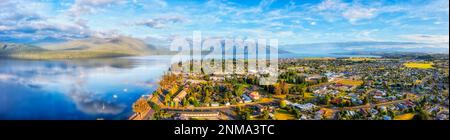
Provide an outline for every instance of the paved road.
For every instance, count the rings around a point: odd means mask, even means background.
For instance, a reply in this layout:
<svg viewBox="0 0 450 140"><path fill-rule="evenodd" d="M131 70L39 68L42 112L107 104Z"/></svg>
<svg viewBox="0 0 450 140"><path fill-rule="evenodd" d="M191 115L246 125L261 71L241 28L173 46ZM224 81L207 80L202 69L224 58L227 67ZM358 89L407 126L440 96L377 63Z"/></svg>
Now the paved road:
<svg viewBox="0 0 450 140"><path fill-rule="evenodd" d="M349 110L355 110L363 108L365 109L372 108L376 106L385 106L395 104L402 103L407 101L411 101L420 98L418 97L411 97L413 98L408 98L400 100L398 100L387 102L375 104L368 104L359 106L349 107L332 108L328 108L336 111Z"/></svg>

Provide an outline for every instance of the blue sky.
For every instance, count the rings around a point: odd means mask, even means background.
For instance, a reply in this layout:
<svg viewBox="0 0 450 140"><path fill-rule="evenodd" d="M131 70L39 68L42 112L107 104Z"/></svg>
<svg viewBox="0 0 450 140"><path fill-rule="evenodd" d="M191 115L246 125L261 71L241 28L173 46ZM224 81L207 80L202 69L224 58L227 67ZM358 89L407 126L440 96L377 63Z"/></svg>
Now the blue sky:
<svg viewBox="0 0 450 140"><path fill-rule="evenodd" d="M417 42L424 43L448 44L440 47L448 47L449 19L449 0L244 0L195 0L191 1L181 0L32 0L0 0L0 42L37 43L59 40L59 41L97 37L129 36L142 39L152 44L166 44L176 37L191 37L193 31L201 31L204 38L255 38L278 39L281 44L297 44L335 42L369 41Z"/></svg>

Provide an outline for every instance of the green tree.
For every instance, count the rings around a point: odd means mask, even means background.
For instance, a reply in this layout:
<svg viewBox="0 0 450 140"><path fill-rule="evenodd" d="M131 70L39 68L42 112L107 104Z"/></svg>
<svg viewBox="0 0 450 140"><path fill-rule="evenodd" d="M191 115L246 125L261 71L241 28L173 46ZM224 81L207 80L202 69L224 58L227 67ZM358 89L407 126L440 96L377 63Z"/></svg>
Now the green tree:
<svg viewBox="0 0 450 140"><path fill-rule="evenodd" d="M280 100L280 106L281 108L285 108L287 105L287 101L286 100L282 100L281 102Z"/></svg>
<svg viewBox="0 0 450 140"><path fill-rule="evenodd" d="M420 120L430 120L431 118L428 112L422 109L420 109L418 110L417 119Z"/></svg>
<svg viewBox="0 0 450 140"><path fill-rule="evenodd" d="M369 97L367 96L365 96L362 101L363 101L364 106L365 105L369 103Z"/></svg>
<svg viewBox="0 0 450 140"><path fill-rule="evenodd" d="M235 88L234 92L237 97L241 97L243 95L244 91L244 87L241 85L239 84L235 86Z"/></svg>
<svg viewBox="0 0 450 140"><path fill-rule="evenodd" d="M265 120L269 119L270 115L269 116L269 111L268 110L264 110L262 113L262 118Z"/></svg>
<svg viewBox="0 0 450 140"><path fill-rule="evenodd" d="M205 96L207 97L204 97L204 103L209 104L211 102L211 98L209 96Z"/></svg>
<svg viewBox="0 0 450 140"><path fill-rule="evenodd" d="M188 105L189 103L188 102L185 97L184 99L183 97L182 103L183 107L189 106Z"/></svg>
<svg viewBox="0 0 450 140"><path fill-rule="evenodd" d="M171 96L168 94L167 94L164 99L165 104L166 104L168 107L171 100Z"/></svg>

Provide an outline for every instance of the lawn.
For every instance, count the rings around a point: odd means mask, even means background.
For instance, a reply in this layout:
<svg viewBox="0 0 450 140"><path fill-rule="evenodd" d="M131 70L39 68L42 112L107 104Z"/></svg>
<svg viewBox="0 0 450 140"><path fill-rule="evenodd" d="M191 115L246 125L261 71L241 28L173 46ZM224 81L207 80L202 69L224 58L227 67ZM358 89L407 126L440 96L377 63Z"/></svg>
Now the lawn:
<svg viewBox="0 0 450 140"><path fill-rule="evenodd" d="M285 97L287 96L283 94L281 95L273 95L274 98L283 99L287 98Z"/></svg>
<svg viewBox="0 0 450 140"><path fill-rule="evenodd" d="M409 62L402 64L406 67L411 68L424 69L428 69L433 68L433 63L431 62Z"/></svg>
<svg viewBox="0 0 450 140"><path fill-rule="evenodd" d="M357 80L343 79L339 79L335 81L336 83L346 85L358 86L362 84L364 82L361 80Z"/></svg>
<svg viewBox="0 0 450 140"><path fill-rule="evenodd" d="M415 115L416 114L410 113L405 113L407 114L403 114L395 117L394 120L412 120Z"/></svg>
<svg viewBox="0 0 450 140"><path fill-rule="evenodd" d="M304 98L311 99L309 98L314 98L313 93L307 92L305 93L304 94Z"/></svg>
<svg viewBox="0 0 450 140"><path fill-rule="evenodd" d="M295 120L295 116L286 110L282 109L277 109L274 115L276 116L274 117L278 120Z"/></svg>
<svg viewBox="0 0 450 140"><path fill-rule="evenodd" d="M272 102L273 100L273 98L262 98L258 101L260 102L267 103L268 102Z"/></svg>

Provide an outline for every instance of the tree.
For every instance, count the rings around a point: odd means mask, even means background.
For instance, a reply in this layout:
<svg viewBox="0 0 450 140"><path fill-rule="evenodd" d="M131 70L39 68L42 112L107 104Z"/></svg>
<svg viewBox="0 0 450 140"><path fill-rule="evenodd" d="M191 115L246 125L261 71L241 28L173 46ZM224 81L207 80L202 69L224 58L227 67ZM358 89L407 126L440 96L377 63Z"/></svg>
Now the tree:
<svg viewBox="0 0 450 140"><path fill-rule="evenodd" d="M431 118L429 114L429 113L422 109L419 109L418 113L416 117L418 117L415 119L422 120L430 120Z"/></svg>
<svg viewBox="0 0 450 140"><path fill-rule="evenodd" d="M363 104L365 105L369 103L369 98L370 97L366 96L363 98Z"/></svg>
<svg viewBox="0 0 450 140"><path fill-rule="evenodd" d="M132 109L134 110L132 111L139 115L141 115L145 113L146 112L151 109L150 106L145 98L141 98L139 99L134 103L133 104Z"/></svg>
<svg viewBox="0 0 450 140"><path fill-rule="evenodd" d="M237 97L241 97L243 95L244 91L244 87L243 86L239 84L240 85L236 85L235 88L234 92Z"/></svg>
<svg viewBox="0 0 450 140"><path fill-rule="evenodd" d="M300 111L296 109L293 110L295 114L297 119L300 119L302 115Z"/></svg>
<svg viewBox="0 0 450 140"><path fill-rule="evenodd" d="M248 113L247 110L244 114L245 121L246 120L250 120L251 119L251 115L249 111Z"/></svg>
<svg viewBox="0 0 450 140"><path fill-rule="evenodd" d="M205 96L207 97L204 97L204 103L209 104L211 102L211 98L209 96Z"/></svg>
<svg viewBox="0 0 450 140"><path fill-rule="evenodd" d="M287 105L287 101L286 100L282 100L281 102L280 100L280 106L281 108L285 108Z"/></svg>
<svg viewBox="0 0 450 140"><path fill-rule="evenodd" d="M269 116L269 111L268 110L264 110L262 113L262 118L265 120L269 119L270 115Z"/></svg>
<svg viewBox="0 0 450 140"><path fill-rule="evenodd" d="M196 98L192 97L188 99L190 100L188 101L192 102L190 103L196 107L199 107L200 105L200 104Z"/></svg>
<svg viewBox="0 0 450 140"><path fill-rule="evenodd" d="M249 120L251 119L251 115L248 109L247 108L243 108L239 107L237 109L238 114L240 118L240 119L245 120Z"/></svg>
<svg viewBox="0 0 450 140"><path fill-rule="evenodd" d="M171 100L171 96L168 94L167 94L164 99L165 104L166 104L168 107Z"/></svg>
<svg viewBox="0 0 450 140"><path fill-rule="evenodd" d="M282 94L289 94L289 88L288 84L287 84L283 81L281 82Z"/></svg>
<svg viewBox="0 0 450 140"><path fill-rule="evenodd" d="M282 90L281 85L282 84L278 83L274 85L274 93L277 95L281 95L282 94Z"/></svg>
<svg viewBox="0 0 450 140"><path fill-rule="evenodd" d="M188 102L185 97L184 99L183 97L182 103L183 107L189 106L188 105L189 103Z"/></svg>
<svg viewBox="0 0 450 140"><path fill-rule="evenodd" d="M153 92L153 96L158 96L162 93L162 89L160 88L159 88Z"/></svg>
<svg viewBox="0 0 450 140"><path fill-rule="evenodd" d="M331 98L329 94L327 94L324 99L324 103L325 105L329 105L331 100Z"/></svg>
<svg viewBox="0 0 450 140"><path fill-rule="evenodd" d="M320 83L324 83L328 82L328 77L325 76L321 78Z"/></svg>
<svg viewBox="0 0 450 140"><path fill-rule="evenodd" d="M179 88L177 85L175 85L170 89L169 94L169 95L173 95L178 92Z"/></svg>

